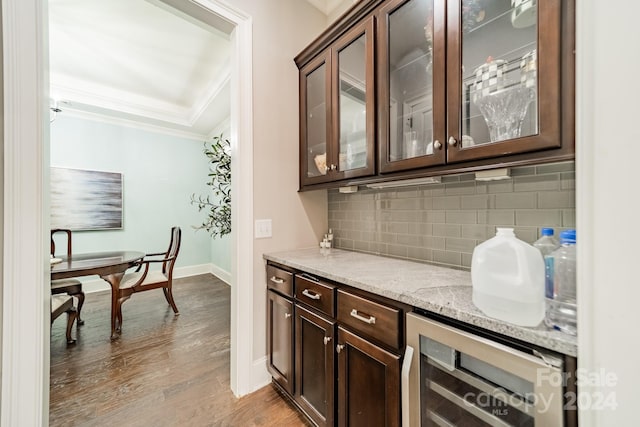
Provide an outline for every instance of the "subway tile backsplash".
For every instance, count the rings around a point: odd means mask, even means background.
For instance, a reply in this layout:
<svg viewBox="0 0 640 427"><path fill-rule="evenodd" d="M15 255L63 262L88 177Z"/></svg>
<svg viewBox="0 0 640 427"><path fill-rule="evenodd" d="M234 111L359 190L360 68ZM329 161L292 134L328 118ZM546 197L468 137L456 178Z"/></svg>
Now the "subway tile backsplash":
<svg viewBox="0 0 640 427"><path fill-rule="evenodd" d="M443 177L442 183L380 190L361 188L357 193L345 194L330 189L328 206L329 226L333 230L335 246L339 248L470 269L471 256L476 245L495 235L496 227L512 227L519 238L531 244L538 238L542 227L554 227L557 235L562 229L575 228L575 187L574 162L555 164L512 168L510 180L482 182L474 180L474 174Z"/></svg>

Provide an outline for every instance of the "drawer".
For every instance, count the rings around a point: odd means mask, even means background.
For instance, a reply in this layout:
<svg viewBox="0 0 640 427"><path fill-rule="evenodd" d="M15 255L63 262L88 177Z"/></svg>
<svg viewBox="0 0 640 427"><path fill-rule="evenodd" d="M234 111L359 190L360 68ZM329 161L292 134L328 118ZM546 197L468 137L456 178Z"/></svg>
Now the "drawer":
<svg viewBox="0 0 640 427"><path fill-rule="evenodd" d="M287 271L272 265L267 265L267 288L277 291L282 294L291 297L293 296L293 274Z"/></svg>
<svg viewBox="0 0 640 427"><path fill-rule="evenodd" d="M326 314L331 317L335 317L335 294L336 286L322 281L306 274L296 274L295 279L295 299Z"/></svg>
<svg viewBox="0 0 640 427"><path fill-rule="evenodd" d="M400 349L403 344L403 336L401 328L402 322L402 310L367 299L344 290L340 289L337 296L337 320L341 323L374 339L395 348Z"/></svg>

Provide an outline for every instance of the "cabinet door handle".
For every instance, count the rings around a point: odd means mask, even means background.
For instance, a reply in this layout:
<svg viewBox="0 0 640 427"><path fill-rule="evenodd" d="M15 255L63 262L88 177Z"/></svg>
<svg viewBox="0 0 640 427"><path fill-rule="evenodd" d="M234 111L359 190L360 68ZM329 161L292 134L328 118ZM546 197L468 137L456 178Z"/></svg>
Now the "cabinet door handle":
<svg viewBox="0 0 640 427"><path fill-rule="evenodd" d="M450 136L448 140L448 144L452 147L457 145L457 141L455 137L451 136Z"/></svg>
<svg viewBox="0 0 640 427"><path fill-rule="evenodd" d="M341 344L337 344L339 345L336 345L336 349L337 353L339 353L343 350L345 346Z"/></svg>
<svg viewBox="0 0 640 427"><path fill-rule="evenodd" d="M270 282L271 281L277 284L281 284L284 283L284 280L274 276L270 278Z"/></svg>
<svg viewBox="0 0 640 427"><path fill-rule="evenodd" d="M324 340L324 344L325 346L331 341L331 337L324 337L323 342Z"/></svg>
<svg viewBox="0 0 640 427"><path fill-rule="evenodd" d="M287 319L291 318L292 314L288 313L285 313L284 315L285 319Z"/></svg>
<svg viewBox="0 0 640 427"><path fill-rule="evenodd" d="M310 289L304 289L302 292L303 295L313 300L320 300L321 296L320 294L316 293L312 293L308 290Z"/></svg>
<svg viewBox="0 0 640 427"><path fill-rule="evenodd" d="M363 322L372 325L370 324L375 324L376 320L377 319L373 316L363 317L365 316L360 315L356 309L352 309L350 313L351 316Z"/></svg>
<svg viewBox="0 0 640 427"><path fill-rule="evenodd" d="M436 149L440 150L442 148L442 144L439 140L435 140L433 144L433 147Z"/></svg>

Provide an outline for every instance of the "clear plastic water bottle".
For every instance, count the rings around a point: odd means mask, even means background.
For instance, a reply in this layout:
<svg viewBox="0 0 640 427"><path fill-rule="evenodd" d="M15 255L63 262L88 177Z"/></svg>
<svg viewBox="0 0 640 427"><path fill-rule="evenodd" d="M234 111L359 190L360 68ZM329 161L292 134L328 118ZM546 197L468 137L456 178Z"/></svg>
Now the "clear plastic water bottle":
<svg viewBox="0 0 640 427"><path fill-rule="evenodd" d="M541 228L541 236L538 240L533 243L533 246L540 250L543 256L544 257L550 254L554 251L560 247L560 243L554 235L554 230L551 228Z"/></svg>
<svg viewBox="0 0 640 427"><path fill-rule="evenodd" d="M545 265L545 313L548 313L550 308L550 302L553 298L554 287L553 283L554 267L554 260L551 254L560 247L560 242L555 237L553 228L541 228L541 237L532 245L539 250L543 257Z"/></svg>
<svg viewBox="0 0 640 427"><path fill-rule="evenodd" d="M546 317L546 321L548 325L562 331L573 335L577 335L577 311L576 288L576 230L566 230L560 233L561 246L552 253L553 261L554 278L553 287L554 287L553 298L549 300L549 309Z"/></svg>

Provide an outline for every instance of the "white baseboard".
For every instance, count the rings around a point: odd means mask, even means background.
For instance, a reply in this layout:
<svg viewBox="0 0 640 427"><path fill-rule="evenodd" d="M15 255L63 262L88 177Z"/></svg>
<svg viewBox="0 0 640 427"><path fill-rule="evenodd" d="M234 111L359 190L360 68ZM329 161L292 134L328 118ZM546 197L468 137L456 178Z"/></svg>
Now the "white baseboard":
<svg viewBox="0 0 640 427"><path fill-rule="evenodd" d="M209 264L211 265L210 272L228 285L230 286L231 284L231 273L213 264Z"/></svg>
<svg viewBox="0 0 640 427"><path fill-rule="evenodd" d="M266 355L261 358L253 362L252 370L253 392L267 385L271 382L271 376L267 369L267 357Z"/></svg>
<svg viewBox="0 0 640 427"><path fill-rule="evenodd" d="M211 263L206 263L208 264L203 264L191 266L177 267L174 270L174 278L181 278L210 273L211 273Z"/></svg>
<svg viewBox="0 0 640 427"><path fill-rule="evenodd" d="M191 266L180 267L174 268L174 278L181 278L204 274L213 274L228 284L230 283L230 274L221 269L217 268L210 263L208 264L203 264ZM111 289L108 283L101 279L84 280L83 278L78 278L82 281L83 287L83 291L86 293L90 293L106 291L110 291ZM229 280L225 280L224 274L226 274ZM216 272L219 271L220 275ZM214 271L215 267L217 270Z"/></svg>

